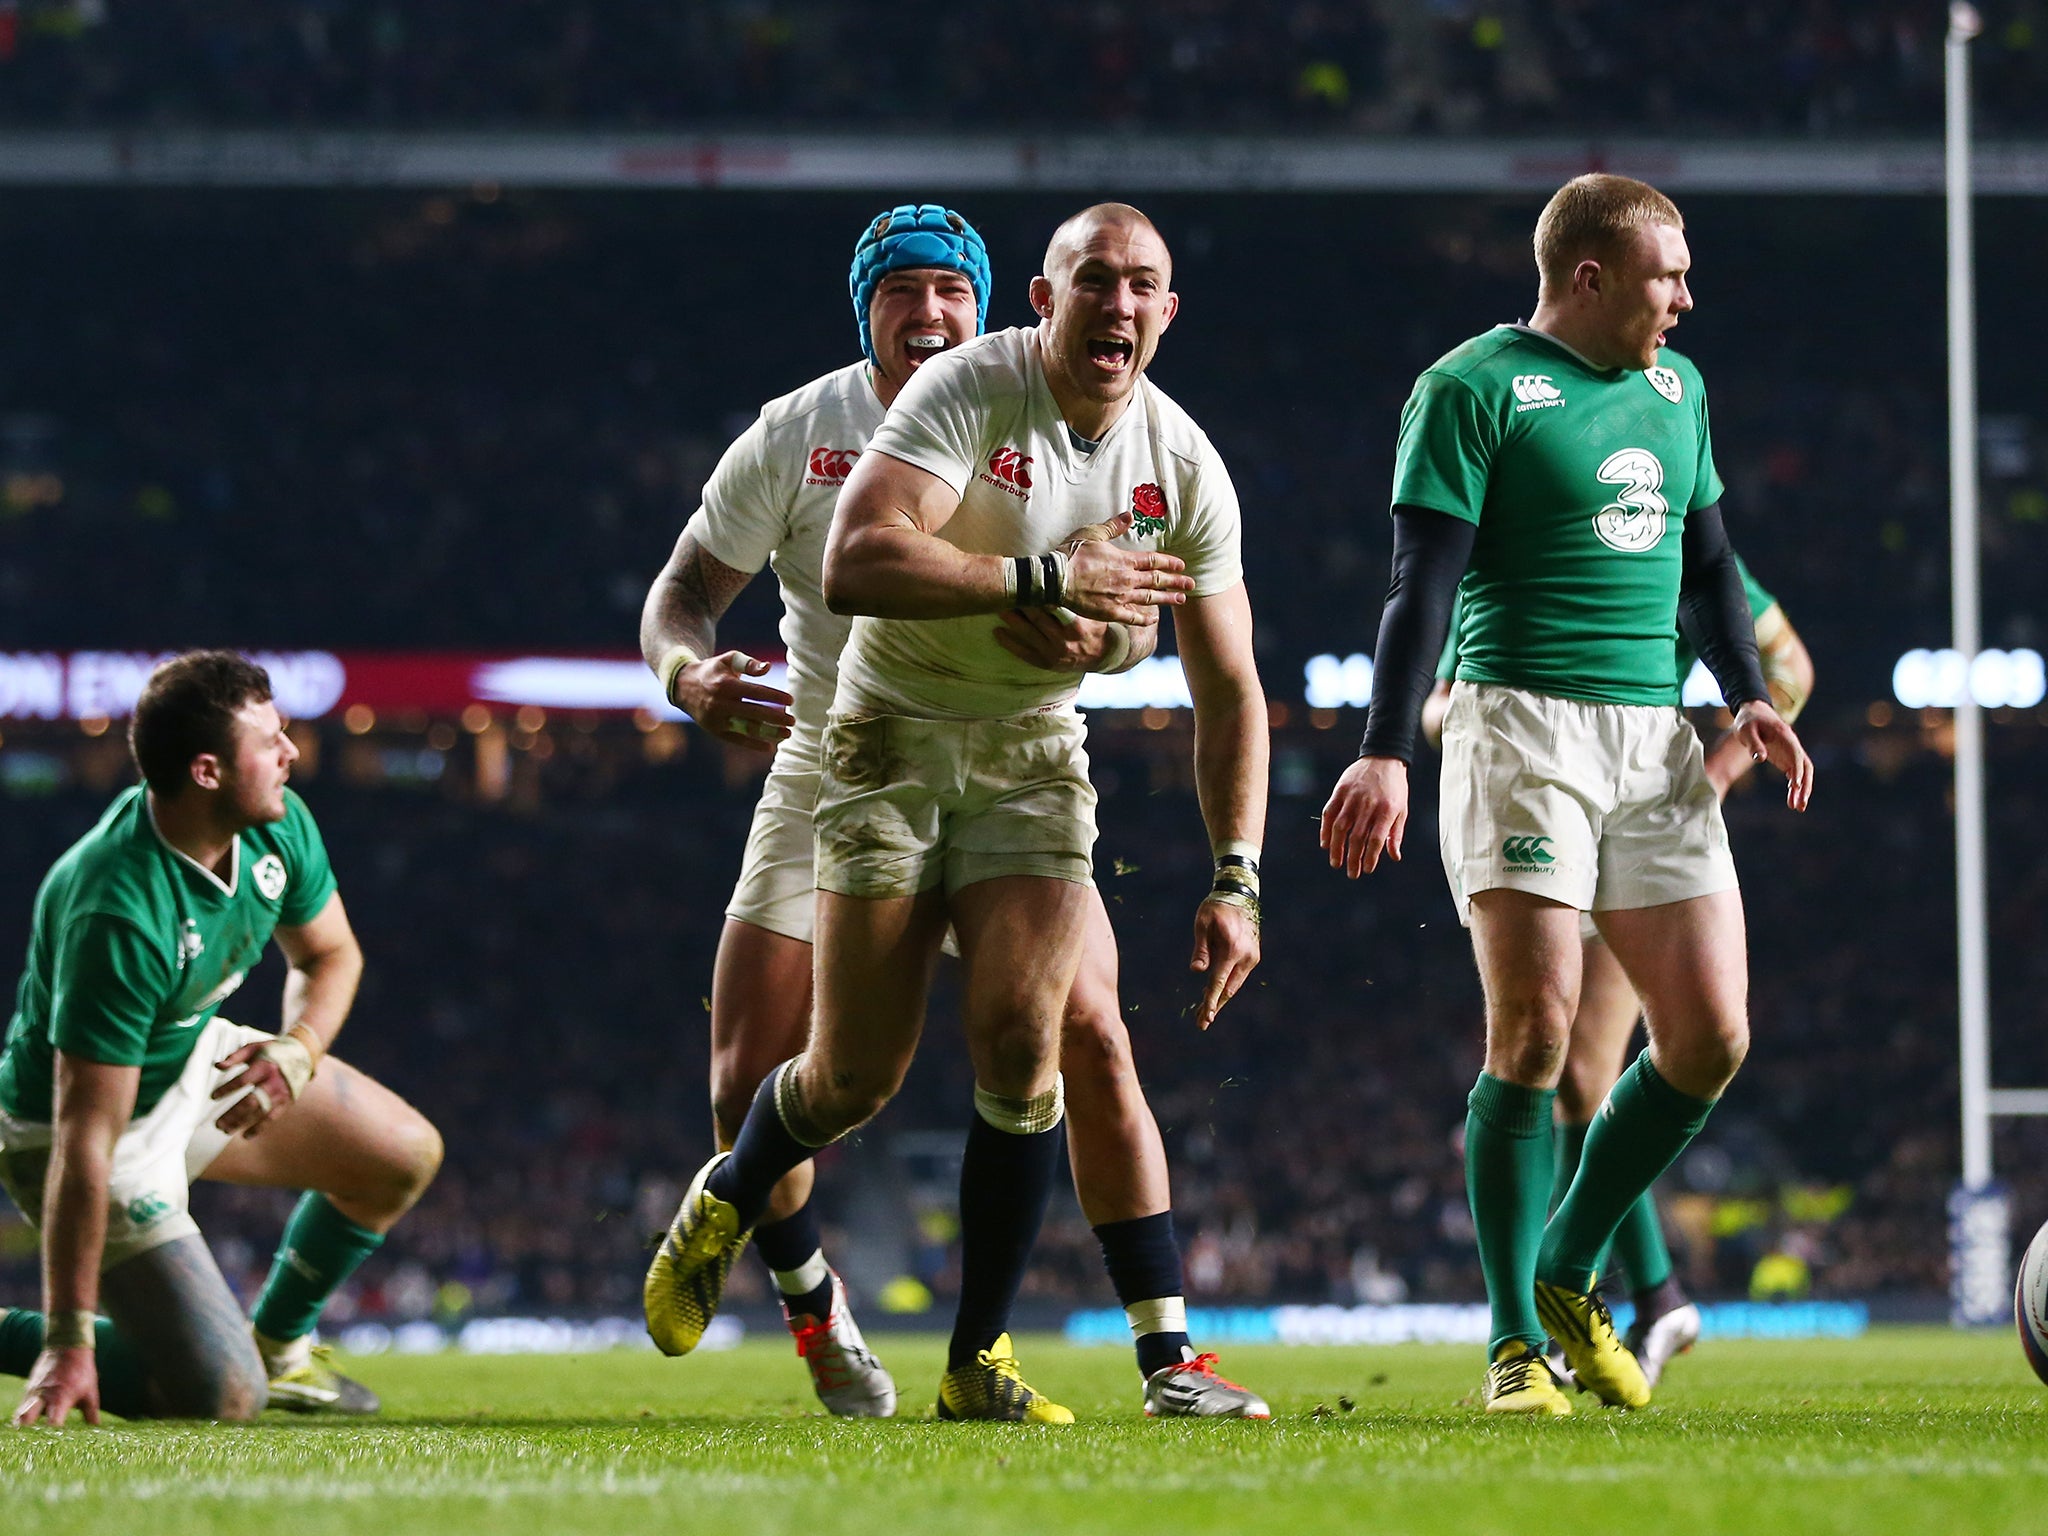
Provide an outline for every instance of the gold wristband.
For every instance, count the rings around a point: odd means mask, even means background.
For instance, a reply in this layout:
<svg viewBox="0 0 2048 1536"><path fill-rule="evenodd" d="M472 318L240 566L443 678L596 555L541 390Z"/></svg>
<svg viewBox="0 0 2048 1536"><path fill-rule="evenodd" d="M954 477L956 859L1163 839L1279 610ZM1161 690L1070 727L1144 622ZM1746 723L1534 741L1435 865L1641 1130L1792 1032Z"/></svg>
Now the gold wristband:
<svg viewBox="0 0 2048 1536"><path fill-rule="evenodd" d="M94 1349L96 1345L95 1327L96 1315L92 1310L60 1310L51 1312L45 1320L43 1348L48 1349Z"/></svg>
<svg viewBox="0 0 2048 1536"><path fill-rule="evenodd" d="M674 682L680 671L702 659L685 644L676 644L664 652L656 668L665 701L677 707L673 694Z"/></svg>

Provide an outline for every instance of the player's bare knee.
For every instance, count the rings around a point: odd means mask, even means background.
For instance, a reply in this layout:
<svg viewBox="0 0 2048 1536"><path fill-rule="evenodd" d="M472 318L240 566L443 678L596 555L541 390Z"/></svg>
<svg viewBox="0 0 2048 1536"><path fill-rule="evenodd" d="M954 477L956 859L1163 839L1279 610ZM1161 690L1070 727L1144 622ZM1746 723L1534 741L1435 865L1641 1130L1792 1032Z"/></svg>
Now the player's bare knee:
<svg viewBox="0 0 2048 1536"><path fill-rule="evenodd" d="M1134 1070L1128 1033L1120 1017L1089 1006L1070 1007L1063 1019L1060 1043L1061 1067L1070 1079L1115 1082Z"/></svg>
<svg viewBox="0 0 2048 1536"><path fill-rule="evenodd" d="M1489 1006L1487 1055L1490 1073L1524 1085L1548 1085L1558 1081L1567 1061L1571 1012L1562 996L1540 991L1526 997L1499 1001Z"/></svg>
<svg viewBox="0 0 2048 1536"><path fill-rule="evenodd" d="M165 1418L244 1422L258 1418L267 1406L268 1384L259 1358L252 1347L245 1358L215 1362L209 1368L155 1383L155 1405L160 1415Z"/></svg>
<svg viewBox="0 0 2048 1536"><path fill-rule="evenodd" d="M1584 1123L1590 1119L1612 1084L1603 1068L1568 1053L1558 1083L1558 1109L1568 1123Z"/></svg>
<svg viewBox="0 0 2048 1536"><path fill-rule="evenodd" d="M977 1084L992 1093L1025 1098L1041 1090L1058 1064L1058 1051L1038 1022L1021 1012L989 1021L983 1028L977 1058Z"/></svg>

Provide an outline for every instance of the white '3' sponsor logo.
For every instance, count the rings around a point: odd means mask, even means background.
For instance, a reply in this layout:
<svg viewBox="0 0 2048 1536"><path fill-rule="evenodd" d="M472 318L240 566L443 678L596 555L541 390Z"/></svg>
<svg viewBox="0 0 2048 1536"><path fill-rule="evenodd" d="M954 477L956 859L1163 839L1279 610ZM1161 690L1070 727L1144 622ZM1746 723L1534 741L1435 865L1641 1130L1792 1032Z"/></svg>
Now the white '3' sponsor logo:
<svg viewBox="0 0 2048 1536"><path fill-rule="evenodd" d="M1512 391L1518 402L1517 413L1525 411L1563 404L1563 395L1548 375L1519 375L1512 379Z"/></svg>
<svg viewBox="0 0 2048 1536"><path fill-rule="evenodd" d="M1646 448L1626 448L1609 456L1595 471L1599 482L1624 488L1592 519L1597 537L1610 548L1627 553L1644 553L1658 545L1667 528L1668 504L1661 491L1664 476L1661 462Z"/></svg>

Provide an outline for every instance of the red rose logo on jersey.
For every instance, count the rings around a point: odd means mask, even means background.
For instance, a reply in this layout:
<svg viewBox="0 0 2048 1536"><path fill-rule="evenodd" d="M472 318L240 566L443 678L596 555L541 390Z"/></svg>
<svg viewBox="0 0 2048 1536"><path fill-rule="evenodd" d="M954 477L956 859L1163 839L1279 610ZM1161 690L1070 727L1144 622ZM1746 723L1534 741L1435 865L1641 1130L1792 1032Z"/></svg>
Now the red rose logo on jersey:
<svg viewBox="0 0 2048 1536"><path fill-rule="evenodd" d="M1034 458L1023 454L1015 447L1003 447L990 456L987 469L979 478L983 481L1020 498L1027 498L1032 485L1029 470Z"/></svg>
<svg viewBox="0 0 2048 1536"><path fill-rule="evenodd" d="M806 484L814 486L835 486L843 484L861 450L818 447L812 449L808 459Z"/></svg>
<svg viewBox="0 0 2048 1536"><path fill-rule="evenodd" d="M1133 518L1133 532L1140 537L1155 535L1164 531L1168 515L1166 501L1159 486L1151 482L1136 486L1132 494L1131 511Z"/></svg>

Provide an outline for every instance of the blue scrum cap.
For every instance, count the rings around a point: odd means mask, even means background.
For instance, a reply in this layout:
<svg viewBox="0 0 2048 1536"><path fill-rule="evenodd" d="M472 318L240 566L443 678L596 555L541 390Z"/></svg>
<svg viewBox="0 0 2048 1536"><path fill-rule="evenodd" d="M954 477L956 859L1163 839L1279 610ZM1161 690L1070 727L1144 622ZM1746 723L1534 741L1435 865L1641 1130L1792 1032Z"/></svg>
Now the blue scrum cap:
<svg viewBox="0 0 2048 1536"><path fill-rule="evenodd" d="M889 272L912 268L937 268L959 272L968 278L977 299L977 335L985 329L992 274L985 246L978 232L959 214L938 204L897 206L870 222L858 242L851 266L849 288L857 318L863 354L872 362L876 360L869 325L871 303L878 280Z"/></svg>

